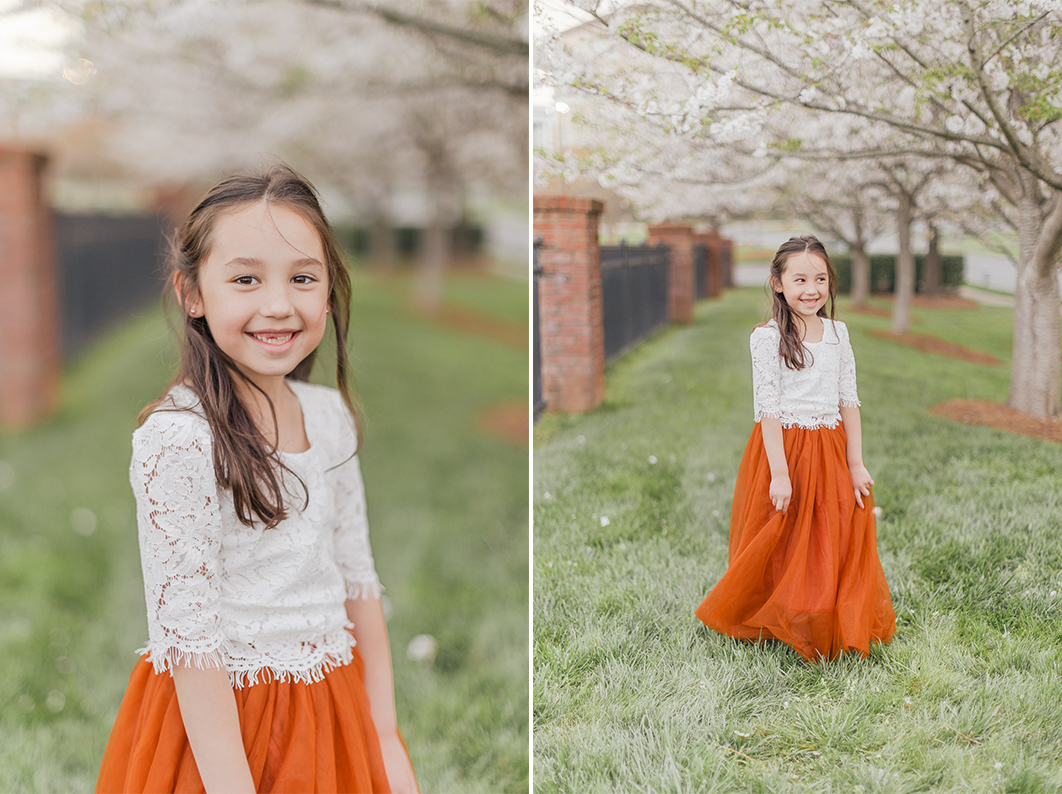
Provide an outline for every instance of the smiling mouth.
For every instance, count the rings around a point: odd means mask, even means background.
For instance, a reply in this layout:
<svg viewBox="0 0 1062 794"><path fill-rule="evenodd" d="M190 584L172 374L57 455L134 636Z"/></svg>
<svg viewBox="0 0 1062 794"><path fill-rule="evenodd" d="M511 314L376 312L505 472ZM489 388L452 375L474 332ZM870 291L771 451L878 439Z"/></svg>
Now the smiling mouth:
<svg viewBox="0 0 1062 794"><path fill-rule="evenodd" d="M287 343L295 336L297 332L291 332L284 334L269 334L271 335L250 333L253 338L268 345L280 346Z"/></svg>

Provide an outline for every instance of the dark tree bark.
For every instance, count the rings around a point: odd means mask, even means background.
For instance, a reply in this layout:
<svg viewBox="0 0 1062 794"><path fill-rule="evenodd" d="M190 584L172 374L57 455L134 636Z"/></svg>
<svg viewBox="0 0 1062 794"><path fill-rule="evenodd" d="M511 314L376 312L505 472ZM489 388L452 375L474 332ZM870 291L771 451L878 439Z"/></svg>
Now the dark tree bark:
<svg viewBox="0 0 1062 794"><path fill-rule="evenodd" d="M922 294L932 297L940 296L943 291L942 268L939 249L939 230L935 224L929 223L929 240L928 251L924 265L922 284Z"/></svg>
<svg viewBox="0 0 1062 794"><path fill-rule="evenodd" d="M866 306L870 292L870 265L864 241L858 240L850 245L852 264L851 299L855 308L861 308Z"/></svg>
<svg viewBox="0 0 1062 794"><path fill-rule="evenodd" d="M915 283L915 273L913 256L910 243L913 204L910 194L902 188L899 192L898 222L899 248L896 263L894 298L893 333L904 334L909 330Z"/></svg>

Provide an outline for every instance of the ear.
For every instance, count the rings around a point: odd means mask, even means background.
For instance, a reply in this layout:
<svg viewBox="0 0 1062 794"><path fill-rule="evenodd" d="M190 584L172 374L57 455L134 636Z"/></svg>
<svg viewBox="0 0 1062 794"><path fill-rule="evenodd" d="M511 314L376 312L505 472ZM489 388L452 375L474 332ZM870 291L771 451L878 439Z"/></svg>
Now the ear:
<svg viewBox="0 0 1062 794"><path fill-rule="evenodd" d="M185 296L183 288L184 284L184 277L179 271L173 275L173 285L175 294L183 312L193 317L202 316L202 310L201 299L197 290L193 289L189 290L189 294Z"/></svg>

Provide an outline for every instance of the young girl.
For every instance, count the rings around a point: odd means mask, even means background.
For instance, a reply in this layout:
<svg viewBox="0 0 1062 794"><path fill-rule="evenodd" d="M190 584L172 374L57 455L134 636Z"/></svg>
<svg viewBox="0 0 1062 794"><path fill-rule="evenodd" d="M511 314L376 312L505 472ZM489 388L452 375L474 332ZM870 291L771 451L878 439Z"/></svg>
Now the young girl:
<svg viewBox="0 0 1062 794"><path fill-rule="evenodd" d="M823 244L811 235L790 239L778 249L771 266L772 318L751 334L755 425L741 461L732 504L728 570L695 613L709 627L732 637L755 641L773 638L788 643L807 660L815 661L852 650L867 656L870 641L889 642L895 630L895 614L877 553L871 477L863 463L854 356L845 324L833 320L836 278Z"/></svg>
<svg viewBox="0 0 1062 794"><path fill-rule="evenodd" d="M362 481L356 456L362 434L348 391L346 346L351 286L337 244L311 185L287 167L276 167L262 174L232 176L210 189L179 232L169 262L172 284L183 318L184 337L179 371L165 393L145 408L133 438L131 481L136 499L150 638L135 667L103 757L97 792L348 792L417 791L417 782L396 724L388 640L368 537ZM308 375L331 316L337 352L336 389L308 384Z"/></svg>

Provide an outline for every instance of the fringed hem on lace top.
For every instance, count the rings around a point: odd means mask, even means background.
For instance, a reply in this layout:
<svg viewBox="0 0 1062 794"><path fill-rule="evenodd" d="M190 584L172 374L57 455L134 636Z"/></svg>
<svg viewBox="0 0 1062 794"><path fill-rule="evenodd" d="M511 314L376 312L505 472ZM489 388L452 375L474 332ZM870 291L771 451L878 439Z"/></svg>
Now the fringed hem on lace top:
<svg viewBox="0 0 1062 794"><path fill-rule="evenodd" d="M385 588L376 580L363 582L352 582L348 581L345 583L347 600L356 600L374 598L380 598Z"/></svg>
<svg viewBox="0 0 1062 794"><path fill-rule="evenodd" d="M319 645L310 646L310 653L303 659L290 661L277 659L259 660L234 659L227 653L223 655L220 649L204 653L188 652L172 646L161 649L152 649L151 644L138 650L138 654L147 656L157 675L173 670L175 666L188 666L203 670L210 669L226 670L232 687L240 689L259 683L260 674L263 683L273 680L300 683L314 683L323 679L326 673L335 668L350 663L353 659L352 650L356 643L352 634L344 630L345 640L327 636Z"/></svg>

